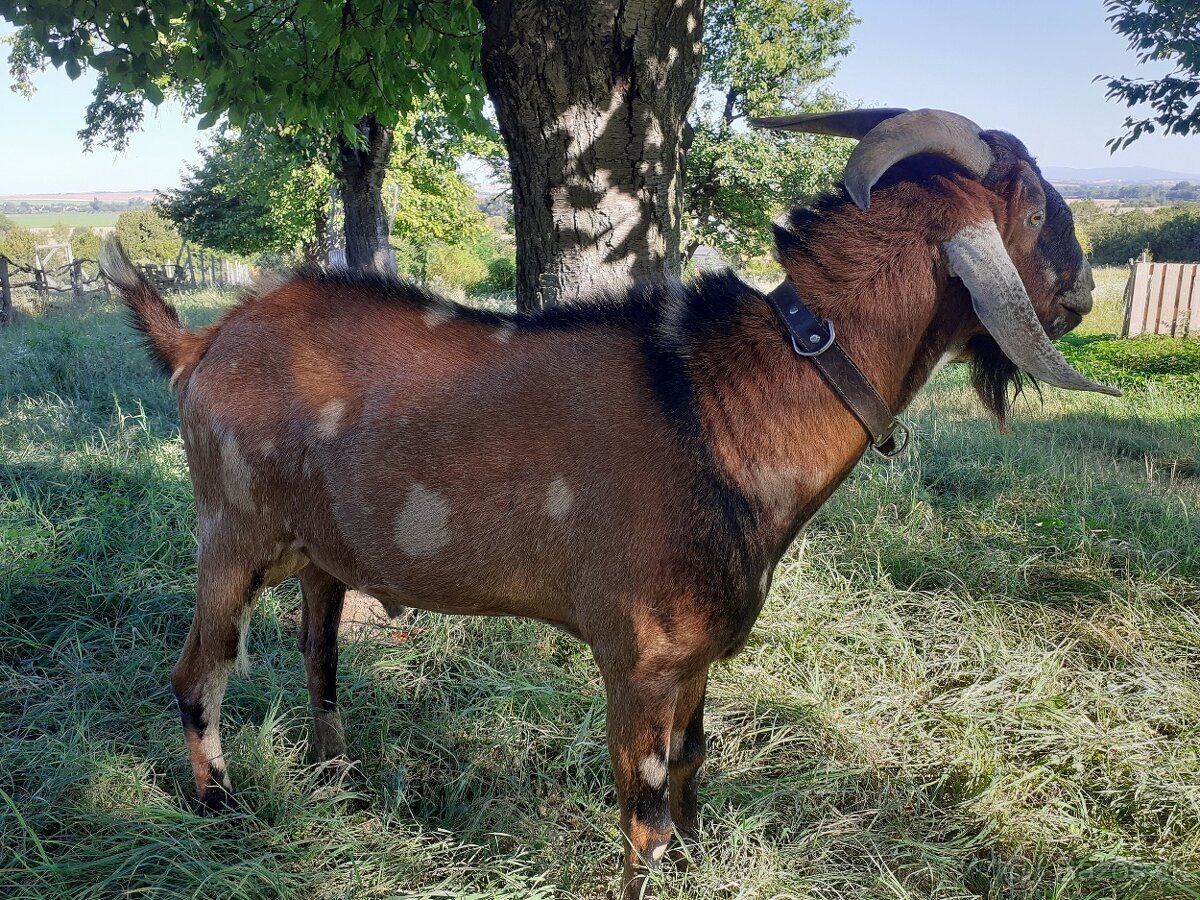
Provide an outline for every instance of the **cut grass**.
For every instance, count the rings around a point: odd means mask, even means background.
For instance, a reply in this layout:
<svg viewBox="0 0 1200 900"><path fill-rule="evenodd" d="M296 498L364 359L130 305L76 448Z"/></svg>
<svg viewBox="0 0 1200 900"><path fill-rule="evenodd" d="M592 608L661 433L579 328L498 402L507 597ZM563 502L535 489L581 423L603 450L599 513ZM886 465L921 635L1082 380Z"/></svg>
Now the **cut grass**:
<svg viewBox="0 0 1200 900"><path fill-rule="evenodd" d="M712 741L702 791L706 861L685 875L667 867L667 895L688 898L1200 898L1200 390L1188 380L1135 383L1120 400L1046 389L1044 402L1020 402L1011 438L998 437L952 366L912 410L915 449L891 464L867 458L783 560L765 610L743 654L714 670L707 722ZM29 318L0 337L0 897L602 897L615 888L618 848L601 685L585 647L535 622L416 615L392 640L346 646L339 678L351 751L362 760L363 782L329 788L306 761L309 730L302 662L293 642L294 582L267 593L251 628L252 674L232 681L223 716L228 760L247 813L213 820L194 815L191 779L167 679L188 624L194 575L193 508L172 398L113 307ZM212 293L184 301L188 321L210 321L228 300ZM1113 317L1103 297L1095 321Z"/></svg>

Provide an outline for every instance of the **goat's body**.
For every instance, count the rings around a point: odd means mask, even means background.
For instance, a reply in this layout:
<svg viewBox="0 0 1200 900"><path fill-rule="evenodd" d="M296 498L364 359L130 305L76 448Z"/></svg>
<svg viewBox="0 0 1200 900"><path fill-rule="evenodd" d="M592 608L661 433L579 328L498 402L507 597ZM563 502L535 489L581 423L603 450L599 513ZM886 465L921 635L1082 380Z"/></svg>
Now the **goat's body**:
<svg viewBox="0 0 1200 900"><path fill-rule="evenodd" d="M555 623L590 644L606 685L608 738L625 842L625 896L641 896L644 872L660 863L673 830L691 844L698 830L697 774L705 755L703 711L709 664L741 647L761 609L775 564L798 530L845 478L867 446L867 433L811 366L800 360L763 295L728 275L632 291L624 303L587 311L508 317L466 310L395 283L306 275L261 291L205 332L192 334L117 249L105 264L176 391L199 519L196 615L172 679L201 801L216 808L232 798L218 734L220 703L259 589L298 572L304 599L300 632L320 758L342 759L346 746L336 702L337 628L347 586L373 594L390 610L410 606L448 613L527 616ZM1091 300L1066 206L1040 179L1020 142L995 132L990 188L927 156L893 167L866 211L839 194L793 215L776 239L789 279L817 315L835 319L838 343L891 411L900 412L940 362L971 351L978 393L1004 423L1007 387L1021 376L973 311L973 297L946 264L945 245L969 271L1004 287L990 296L989 316L1003 309L1041 349L1028 357L1053 374L1048 334L1069 331ZM1050 210L1051 254L1040 254L1034 214Z"/></svg>

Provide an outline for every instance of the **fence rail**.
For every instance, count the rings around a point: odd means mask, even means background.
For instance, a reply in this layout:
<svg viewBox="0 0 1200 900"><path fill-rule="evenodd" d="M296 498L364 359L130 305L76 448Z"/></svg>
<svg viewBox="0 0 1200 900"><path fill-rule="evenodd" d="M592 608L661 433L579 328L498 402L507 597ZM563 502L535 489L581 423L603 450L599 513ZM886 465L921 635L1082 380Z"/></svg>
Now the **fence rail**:
<svg viewBox="0 0 1200 900"><path fill-rule="evenodd" d="M19 290L29 294L37 312L44 312L59 298L68 294L73 301L81 301L87 294L100 293L109 295L109 285L102 275L97 260L78 258L62 266L47 268L40 265L27 266L0 255L0 326L12 322L15 296ZM148 279L162 290L178 290L251 284L252 279L249 267L238 261L200 252L194 256L188 249L186 258L175 264L138 266Z"/></svg>
<svg viewBox="0 0 1200 900"><path fill-rule="evenodd" d="M1136 261L1131 263L1130 274L1125 293L1125 315L1122 335L1128 337L1144 334L1166 335L1200 339L1200 263L1161 263Z"/></svg>

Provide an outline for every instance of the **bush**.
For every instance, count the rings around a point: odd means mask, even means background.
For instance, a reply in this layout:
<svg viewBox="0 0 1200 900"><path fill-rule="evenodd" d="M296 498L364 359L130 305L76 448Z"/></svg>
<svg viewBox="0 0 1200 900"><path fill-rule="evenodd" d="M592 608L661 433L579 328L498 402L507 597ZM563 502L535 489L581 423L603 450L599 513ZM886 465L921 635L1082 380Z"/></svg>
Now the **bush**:
<svg viewBox="0 0 1200 900"><path fill-rule="evenodd" d="M493 259L487 264L487 278L479 284L477 289L482 292L491 293L497 293L513 291L516 289L516 273L515 262L512 258L504 256Z"/></svg>
<svg viewBox="0 0 1200 900"><path fill-rule="evenodd" d="M32 232L20 226L16 226L11 228L0 237L0 255L4 255L12 261L25 266L33 266L35 262L35 238Z"/></svg>
<svg viewBox="0 0 1200 900"><path fill-rule="evenodd" d="M100 237L90 229L83 229L71 239L70 243L74 257L92 260L97 260L100 246Z"/></svg>
<svg viewBox="0 0 1200 900"><path fill-rule="evenodd" d="M126 251L135 262L172 263L177 259L181 246L181 239L173 224L167 219L153 210L130 210L119 214L116 225L116 234Z"/></svg>
<svg viewBox="0 0 1200 900"><path fill-rule="evenodd" d="M1182 262L1200 261L1200 204L1183 204L1150 210L1137 210L1119 215L1101 210L1094 202L1087 201L1074 205L1077 235L1095 265L1124 264L1130 259L1139 257L1147 247L1155 261Z"/></svg>
<svg viewBox="0 0 1200 900"><path fill-rule="evenodd" d="M443 285L460 288L467 291L472 291L488 277L488 267L468 246L443 244L435 247L430 251L425 275L429 281L440 281Z"/></svg>

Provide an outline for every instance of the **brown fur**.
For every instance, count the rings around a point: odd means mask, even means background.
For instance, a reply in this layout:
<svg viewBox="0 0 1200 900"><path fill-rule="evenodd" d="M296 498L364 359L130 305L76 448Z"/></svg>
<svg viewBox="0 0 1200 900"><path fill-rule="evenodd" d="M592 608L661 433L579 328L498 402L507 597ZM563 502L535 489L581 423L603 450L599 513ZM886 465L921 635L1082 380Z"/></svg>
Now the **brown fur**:
<svg viewBox="0 0 1200 900"><path fill-rule="evenodd" d="M173 370L199 519L199 583L195 621L173 677L201 799L209 807L229 802L229 780L216 760L220 690L259 587L300 571L304 600L301 634L320 756L328 760L346 752L335 696L336 629L346 586L374 594L389 610L407 606L452 613L531 616L558 625L591 645L607 687L609 740L626 844L624 884L632 897L674 828L690 843L697 838L697 774L704 759L703 703L709 665L741 648L763 604L773 567L797 531L844 479L866 448L866 433L810 366L796 357L761 293L725 277L691 289L656 288L624 310L553 321L489 318L420 295L415 289L301 276L250 298L210 329L191 336L164 312L145 317L150 338ZM904 409L943 354L965 350L984 333L963 286L949 277L939 242L990 216L998 222L1044 322L1058 315L1020 221L1037 199L1018 163L1001 190L946 172L878 189L869 212L832 201L802 231L779 239L787 273L818 314L834 318L841 343L895 410ZM128 302L144 311L147 302L132 290Z"/></svg>

